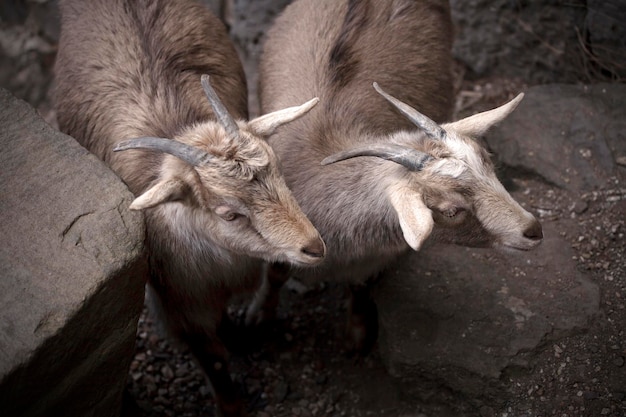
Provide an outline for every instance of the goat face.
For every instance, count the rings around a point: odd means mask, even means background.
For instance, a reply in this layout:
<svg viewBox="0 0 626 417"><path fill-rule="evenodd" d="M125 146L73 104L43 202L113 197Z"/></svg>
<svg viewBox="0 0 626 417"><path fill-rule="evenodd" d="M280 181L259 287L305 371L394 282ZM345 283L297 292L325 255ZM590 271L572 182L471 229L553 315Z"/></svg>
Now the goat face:
<svg viewBox="0 0 626 417"><path fill-rule="evenodd" d="M539 244L543 237L541 225L534 216L522 208L510 195L498 180L486 150L473 139L485 133L487 129L510 114L521 100L523 95L500 107L451 123L439 125L406 104L385 93L375 84L377 90L420 128L423 132L398 132L390 137L390 143L354 148L326 158L322 163L326 164L358 156L375 156L390 160L402 165L401 172L388 183L387 197L397 214L405 240L414 250L418 250L433 231L436 240L471 246L498 246L520 250L530 250Z"/></svg>
<svg viewBox="0 0 626 417"><path fill-rule="evenodd" d="M169 154L163 160L159 177L152 186L134 200L129 208L138 210L167 205L164 211L174 225L188 232L190 241L211 241L228 250L272 261L282 261L302 265L315 265L325 257L325 245L318 232L300 209L281 175L277 158L264 138L272 134L276 128L306 114L319 100L314 99L302 105L281 110L260 117L248 122L234 122L208 83L208 77L203 78L203 85L218 120L192 126L173 139L147 137L134 139L118 144L114 151L133 149L150 149Z"/></svg>

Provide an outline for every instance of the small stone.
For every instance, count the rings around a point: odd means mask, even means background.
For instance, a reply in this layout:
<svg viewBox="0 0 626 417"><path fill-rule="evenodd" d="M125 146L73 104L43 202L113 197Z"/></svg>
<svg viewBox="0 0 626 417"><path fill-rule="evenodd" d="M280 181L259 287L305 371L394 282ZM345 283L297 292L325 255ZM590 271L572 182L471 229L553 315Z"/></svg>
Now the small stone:
<svg viewBox="0 0 626 417"><path fill-rule="evenodd" d="M138 369L140 365L139 361L135 360L133 360L130 365L129 369L130 371L134 371Z"/></svg>
<svg viewBox="0 0 626 417"><path fill-rule="evenodd" d="M590 400L598 398L599 396L596 392L590 391L585 391L583 394L584 399L586 400Z"/></svg>
<svg viewBox="0 0 626 417"><path fill-rule="evenodd" d="M626 397L626 393L622 392L613 392L612 395L615 400L620 401L624 401L624 400Z"/></svg>
<svg viewBox="0 0 626 417"><path fill-rule="evenodd" d="M625 359L623 356L619 356L621 357L618 357L613 360L613 364L618 367L623 367L625 363Z"/></svg>
<svg viewBox="0 0 626 417"><path fill-rule="evenodd" d="M315 379L315 383L319 385L324 385L327 383L328 379L327 375L321 374L323 375L318 375Z"/></svg>
<svg viewBox="0 0 626 417"><path fill-rule="evenodd" d="M274 400L276 403L280 403L284 401L287 396L289 392L289 385L283 381L279 381L274 390L273 397L274 395Z"/></svg>
<svg viewBox="0 0 626 417"><path fill-rule="evenodd" d="M201 385L198 389L199 394L203 397L207 397L210 393L210 389L205 385Z"/></svg>
<svg viewBox="0 0 626 417"><path fill-rule="evenodd" d="M169 365L164 365L161 369L161 374L163 378L165 381L169 381L173 379L174 377L174 373Z"/></svg>
<svg viewBox="0 0 626 417"><path fill-rule="evenodd" d="M180 378L184 377L185 376L190 372L184 364L176 368L175 375L175 377Z"/></svg>

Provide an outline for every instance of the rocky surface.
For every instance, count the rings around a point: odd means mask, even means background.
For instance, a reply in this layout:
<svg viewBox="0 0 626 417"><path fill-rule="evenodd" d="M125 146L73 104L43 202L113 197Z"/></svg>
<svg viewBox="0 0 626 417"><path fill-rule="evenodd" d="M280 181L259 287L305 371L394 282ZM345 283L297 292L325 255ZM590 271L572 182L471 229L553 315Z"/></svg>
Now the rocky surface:
<svg viewBox="0 0 626 417"><path fill-rule="evenodd" d="M492 250L478 250L446 245L436 245L406 259L387 273L380 282L375 298L378 306L380 331L379 344L382 357L390 373L403 380L402 387L407 395L435 395L442 385L462 395L474 404L499 407L511 400L507 392L511 381L506 376L512 372L531 371L533 358L548 346L568 336L588 330L592 319L599 314L599 287L577 269L573 251L559 232L558 224L544 223L546 237L540 249L530 253L502 255ZM434 384L434 392L427 391Z"/></svg>
<svg viewBox="0 0 626 417"><path fill-rule="evenodd" d="M133 349L137 321L142 305L146 265L143 255L143 217L127 210L132 196L120 180L98 160L72 139L49 127L29 105L0 88L0 203L2 244L0 248L0 406L3 416L110 416L118 412Z"/></svg>
<svg viewBox="0 0 626 417"><path fill-rule="evenodd" d="M602 84L579 86L556 84L529 88L521 105L502 126L496 128L486 138L490 147L506 166L541 177L546 183L576 193L593 191L606 185L607 179L616 175L620 166L626 166L626 143L625 139L626 121L623 117L626 106L626 84Z"/></svg>

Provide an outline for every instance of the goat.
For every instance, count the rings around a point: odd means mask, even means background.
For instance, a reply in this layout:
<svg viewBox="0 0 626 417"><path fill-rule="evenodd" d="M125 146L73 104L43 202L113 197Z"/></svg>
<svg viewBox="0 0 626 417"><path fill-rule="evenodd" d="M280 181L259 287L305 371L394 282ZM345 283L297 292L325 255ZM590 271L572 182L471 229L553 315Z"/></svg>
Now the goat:
<svg viewBox="0 0 626 417"><path fill-rule="evenodd" d="M353 286L351 316L352 348L358 351L368 350L375 339L376 323L359 326L376 309L363 286L409 248L418 251L427 239L471 246L500 247L527 250L534 248L542 240L542 227L535 217L516 203L498 180L487 151L475 139L512 112L521 100L521 95L501 107L451 123L437 124L451 117L453 98L451 63L452 26L448 2L439 0L297 0L286 8L268 32L260 65L260 98L262 111L270 111L296 102L310 95L319 96L321 104L306 117L293 123L270 138L270 143L281 161L287 183L303 210L319 231L327 244L328 255L323 263L310 270L296 270L295 275L304 280L323 280L346 282ZM271 318L277 299L275 295L260 296L248 309L248 324ZM269 277L273 288L278 288L290 269L276 265Z"/></svg>
<svg viewBox="0 0 626 417"><path fill-rule="evenodd" d="M278 167L277 157L264 139L279 127L306 114L318 102L317 97L301 105L279 110L247 122L247 94L243 69L222 23L201 5L191 0L61 0L62 27L56 64L56 104L60 128L104 161L123 179L135 196L130 209L144 210L150 271L147 288L148 298L172 335L186 343L210 380L219 412L225 416L242 416L246 414L228 370L226 349L217 332L225 318L225 306L232 294L256 287L262 259L310 266L319 263L325 255L325 245L319 234L303 213L287 187Z"/></svg>

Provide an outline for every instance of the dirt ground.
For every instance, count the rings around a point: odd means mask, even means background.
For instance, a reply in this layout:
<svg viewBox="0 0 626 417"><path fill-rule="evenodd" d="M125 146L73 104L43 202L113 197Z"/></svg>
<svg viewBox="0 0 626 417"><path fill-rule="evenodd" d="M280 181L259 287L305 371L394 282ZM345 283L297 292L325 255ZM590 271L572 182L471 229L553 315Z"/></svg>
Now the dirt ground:
<svg viewBox="0 0 626 417"><path fill-rule="evenodd" d="M232 354L232 372L249 404L251 415L259 417L318 416L512 417L549 416L569 417L626 416L626 342L624 337L626 285L626 264L623 259L626 249L626 193L625 178L611 178L603 189L577 197L534 178L528 178L504 171L503 175L512 176L511 184L518 184L511 193L544 222L559 222L561 233L575 251L577 267L599 286L601 295L601 314L594 318L588 330L545 346L532 360L532 369L506 374L511 395L504 405L480 403L443 387L424 389L424 395L408 398L400 395L399 382L387 374L376 348L365 358L348 357L343 347L344 316L343 289L330 285L308 288L295 281L282 293L280 320L266 335L265 341L250 352ZM143 315L139 325L137 354L130 371L129 390L136 398L144 416L211 416L214 412L210 390L188 355L157 336L150 318ZM509 78L459 82L458 114L466 114L497 105L525 87L521 82ZM530 189L535 197L531 200L525 189Z"/></svg>

